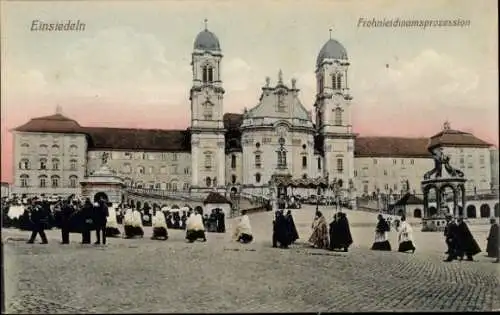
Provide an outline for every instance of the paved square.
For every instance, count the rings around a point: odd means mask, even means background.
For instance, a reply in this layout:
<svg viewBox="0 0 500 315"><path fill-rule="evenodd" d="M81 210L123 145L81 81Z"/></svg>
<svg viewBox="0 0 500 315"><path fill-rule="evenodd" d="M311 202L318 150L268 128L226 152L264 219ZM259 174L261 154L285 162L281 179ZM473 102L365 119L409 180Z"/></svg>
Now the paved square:
<svg viewBox="0 0 500 315"><path fill-rule="evenodd" d="M208 243L185 244L183 231L171 230L169 241L150 241L151 230L147 228L145 238L131 240L111 238L107 246L79 245L80 236L72 233L72 244L65 246L59 245L59 230L49 231L49 245L25 244L29 233L12 230L3 230L7 313L177 312L281 312L374 311L488 311L500 308L499 269L484 252L477 255L475 262L442 262L445 247L441 233L422 233L414 226L417 251L414 255L397 253L396 232L391 232L392 252L375 252L370 250L375 222L375 215L361 212L347 211L355 243L348 254L311 249L302 243L288 250L273 249L270 242L272 213L260 213L249 216L257 241L246 246L231 242L231 220L226 234L208 234ZM309 237L314 208L294 210L295 219L302 242ZM484 251L488 226L471 226L472 232ZM333 213L333 209L323 209L328 220Z"/></svg>

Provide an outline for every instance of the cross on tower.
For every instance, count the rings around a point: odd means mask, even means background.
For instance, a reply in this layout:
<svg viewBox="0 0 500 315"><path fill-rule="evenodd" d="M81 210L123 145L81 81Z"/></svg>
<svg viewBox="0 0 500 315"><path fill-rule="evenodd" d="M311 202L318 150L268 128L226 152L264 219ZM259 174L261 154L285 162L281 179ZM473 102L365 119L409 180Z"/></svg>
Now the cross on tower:
<svg viewBox="0 0 500 315"><path fill-rule="evenodd" d="M204 22L205 26L205 30L209 29L208 28L207 25L208 21L205 17Z"/></svg>
<svg viewBox="0 0 500 315"><path fill-rule="evenodd" d="M332 34L333 28L330 28L329 31L329 38L332 39Z"/></svg>

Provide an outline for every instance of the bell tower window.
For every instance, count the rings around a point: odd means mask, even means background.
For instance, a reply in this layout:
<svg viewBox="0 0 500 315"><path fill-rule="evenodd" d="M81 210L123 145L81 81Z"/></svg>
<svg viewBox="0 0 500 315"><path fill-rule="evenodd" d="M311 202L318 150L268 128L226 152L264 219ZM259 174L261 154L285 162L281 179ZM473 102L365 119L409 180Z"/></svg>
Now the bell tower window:
<svg viewBox="0 0 500 315"><path fill-rule="evenodd" d="M338 107L334 110L335 114L335 125L337 126L341 126L342 124L342 109L339 107Z"/></svg>
<svg viewBox="0 0 500 315"><path fill-rule="evenodd" d="M202 79L203 83L211 83L213 82L214 74L213 67L212 67L209 65L204 65L202 68Z"/></svg>
<svg viewBox="0 0 500 315"><path fill-rule="evenodd" d="M285 142L284 138L280 138L279 140L279 144L280 146L277 151L277 168L280 169L286 169L287 167L287 152L285 148L284 147Z"/></svg>

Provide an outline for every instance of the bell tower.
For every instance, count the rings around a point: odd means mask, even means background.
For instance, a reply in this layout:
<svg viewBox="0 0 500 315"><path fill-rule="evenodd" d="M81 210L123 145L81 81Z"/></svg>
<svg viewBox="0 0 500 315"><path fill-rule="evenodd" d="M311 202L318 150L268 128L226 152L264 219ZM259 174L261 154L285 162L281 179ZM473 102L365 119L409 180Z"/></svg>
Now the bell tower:
<svg viewBox="0 0 500 315"><path fill-rule="evenodd" d="M205 29L198 34L195 40L191 63L193 78L192 87L190 91L191 111L191 142L192 176L191 189L197 191L213 190L217 188L222 188L225 184L225 131L223 121L223 96L225 92L222 86L222 80L220 71L222 56L219 42L215 34L209 31L205 19Z"/></svg>
<svg viewBox="0 0 500 315"><path fill-rule="evenodd" d="M323 146L324 158L323 176L328 175L330 179L334 178L341 179L343 183L342 188L348 188L348 183L354 181L354 141L355 135L352 131L351 114L351 102L352 98L349 91L348 78L348 69L350 64L348 60L346 49L337 41L331 38L331 29L330 32L330 38L323 46L318 56L316 66L317 92L315 105L316 117L316 125L317 131L322 137L324 142Z"/></svg>

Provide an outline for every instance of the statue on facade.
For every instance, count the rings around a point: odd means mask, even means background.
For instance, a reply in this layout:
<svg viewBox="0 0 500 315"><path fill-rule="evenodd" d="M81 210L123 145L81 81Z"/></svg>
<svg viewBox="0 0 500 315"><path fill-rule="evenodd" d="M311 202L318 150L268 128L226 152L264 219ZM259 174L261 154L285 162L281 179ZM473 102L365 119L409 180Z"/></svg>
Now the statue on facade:
<svg viewBox="0 0 500 315"><path fill-rule="evenodd" d="M102 161L102 165L106 165L108 161L109 157L109 153L107 152L103 152L101 159Z"/></svg>

